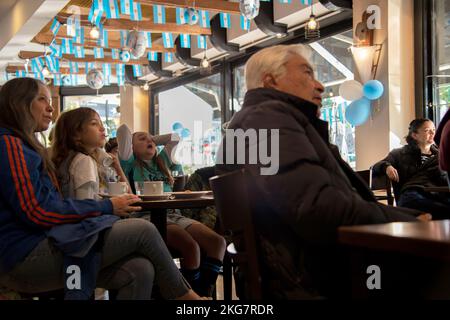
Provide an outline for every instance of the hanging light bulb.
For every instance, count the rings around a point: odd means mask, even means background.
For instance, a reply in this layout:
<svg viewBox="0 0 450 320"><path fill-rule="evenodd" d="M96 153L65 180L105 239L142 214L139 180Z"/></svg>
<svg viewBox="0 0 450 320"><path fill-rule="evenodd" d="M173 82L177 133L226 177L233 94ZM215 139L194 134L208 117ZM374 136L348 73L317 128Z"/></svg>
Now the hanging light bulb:
<svg viewBox="0 0 450 320"><path fill-rule="evenodd" d="M93 26L90 32L90 37L93 39L98 39L100 35L99 28L98 30L97 26Z"/></svg>
<svg viewBox="0 0 450 320"><path fill-rule="evenodd" d="M311 4L311 14L308 23L306 24L305 31L305 39L312 39L319 38L320 36L320 25L313 12L313 7Z"/></svg>
<svg viewBox="0 0 450 320"><path fill-rule="evenodd" d="M314 15L311 15L308 23L308 29L311 30L316 30L317 28L317 22Z"/></svg>
<svg viewBox="0 0 450 320"><path fill-rule="evenodd" d="M143 90L148 91L149 90L149 86L148 82L146 82L143 87Z"/></svg>
<svg viewBox="0 0 450 320"><path fill-rule="evenodd" d="M200 64L202 68L208 68L210 67L210 63L207 58L206 56L206 54L202 60L201 60Z"/></svg>

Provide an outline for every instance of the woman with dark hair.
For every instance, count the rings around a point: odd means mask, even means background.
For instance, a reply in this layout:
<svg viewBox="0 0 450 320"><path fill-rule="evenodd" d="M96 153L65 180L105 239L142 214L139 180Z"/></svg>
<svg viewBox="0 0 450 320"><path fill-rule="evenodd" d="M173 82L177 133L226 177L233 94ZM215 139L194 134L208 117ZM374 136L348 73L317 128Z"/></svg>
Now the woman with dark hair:
<svg viewBox="0 0 450 320"><path fill-rule="evenodd" d="M416 119L411 122L409 128L409 132L406 138L407 145L401 148L391 151L386 158L374 165L373 169L375 174L386 174L393 183L398 206L416 209L426 212L431 213L435 219L444 219L450 217L450 198L445 194L437 194L424 191L424 187L441 187L447 184L445 176L439 169L439 150L434 144L435 128L434 123L428 119Z"/></svg>
<svg viewBox="0 0 450 320"><path fill-rule="evenodd" d="M141 208L132 206L140 200L137 196L129 194L100 201L64 199L58 191L54 167L48 156L45 148L36 138L35 133L47 130L52 120L53 109L50 102L50 92L44 84L31 78L18 78L8 82L0 89L0 179L3 184L0 190L0 285L16 291L31 294L62 289L67 282L64 278L70 270L64 268L67 254L49 236L55 229L59 229L63 236L76 236L72 234L65 234L64 230L81 232L102 220L111 220L112 215L124 217ZM164 288L163 296L170 299L181 298L195 299L199 298L189 287L179 272L165 273L161 267L152 264L150 257L165 254L168 261L173 264L167 251L161 250L165 245L154 226L149 222L138 219L117 220L100 234L93 234L87 238L87 234L75 234L81 239L76 238L77 245L73 254L82 259L90 255L91 248L95 248L95 257L99 251L101 259L94 258L95 270L88 274L79 271L80 281L84 285L86 280L91 285L117 290L117 298L126 299L150 299L153 280L156 272L163 272L159 276L162 282L168 284ZM85 287L80 285L80 290L85 291ZM78 267L85 271L83 264ZM93 292L82 292L88 294Z"/></svg>

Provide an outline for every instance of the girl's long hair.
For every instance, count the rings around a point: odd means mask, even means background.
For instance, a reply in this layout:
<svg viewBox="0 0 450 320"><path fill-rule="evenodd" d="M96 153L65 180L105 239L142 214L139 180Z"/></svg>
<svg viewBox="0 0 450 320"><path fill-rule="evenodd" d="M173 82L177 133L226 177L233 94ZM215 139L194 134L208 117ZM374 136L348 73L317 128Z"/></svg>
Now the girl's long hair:
<svg viewBox="0 0 450 320"><path fill-rule="evenodd" d="M39 92L40 86L45 87L45 85L36 79L28 78L16 78L5 83L0 90L0 127L6 128L13 132L14 136L19 138L26 143L42 157L43 161L43 170L51 175L54 173L54 167L44 145L40 142L36 136L36 132L38 124L31 113L32 103L37 97Z"/></svg>
<svg viewBox="0 0 450 320"><path fill-rule="evenodd" d="M65 160L70 163L73 160L68 157L74 157L78 153L82 153L91 156L96 162L99 169L98 156L96 153L90 154L78 138L78 134L81 134L84 128L94 116L98 115L96 111L90 108L82 107L62 113L57 121L54 132L54 136L52 146L52 160L56 167L59 168ZM103 176L99 174L100 181L102 181Z"/></svg>

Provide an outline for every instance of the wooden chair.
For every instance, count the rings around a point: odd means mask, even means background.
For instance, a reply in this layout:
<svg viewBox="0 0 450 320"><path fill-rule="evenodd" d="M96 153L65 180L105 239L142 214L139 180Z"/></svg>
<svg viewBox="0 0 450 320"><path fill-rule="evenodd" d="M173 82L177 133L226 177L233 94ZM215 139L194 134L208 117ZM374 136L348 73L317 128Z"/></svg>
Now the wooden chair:
<svg viewBox="0 0 450 320"><path fill-rule="evenodd" d="M379 201L386 201L390 205L394 205L394 198L392 190L392 185L390 179L385 175L381 176L377 176L373 174L372 168L369 170L357 171L357 173L367 184L372 191L377 192L376 199ZM379 192L386 192L386 195L380 195Z"/></svg>
<svg viewBox="0 0 450 320"><path fill-rule="evenodd" d="M258 300L262 299L262 287L260 271L260 267L258 259L256 240L248 196L247 187L244 176L244 171L242 170L210 178L210 184L214 194L216 208L223 232L230 235L233 242L227 247L227 254L230 255L234 266L239 266L244 275L244 285L243 296L238 297L241 299Z"/></svg>

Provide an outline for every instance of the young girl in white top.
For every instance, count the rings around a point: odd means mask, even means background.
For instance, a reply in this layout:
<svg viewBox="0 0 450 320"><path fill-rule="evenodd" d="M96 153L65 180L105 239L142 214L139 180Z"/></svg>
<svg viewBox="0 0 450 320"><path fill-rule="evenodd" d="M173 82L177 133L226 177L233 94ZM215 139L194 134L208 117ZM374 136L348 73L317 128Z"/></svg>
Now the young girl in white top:
<svg viewBox="0 0 450 320"><path fill-rule="evenodd" d="M182 273L200 295L211 296L223 259L226 248L226 243L224 238L200 222L187 218L176 212L168 213L167 226L167 241L169 248L174 249L180 253L183 259L181 261ZM181 166L175 164L171 157L172 151L179 141L170 134L153 138L148 132L138 132L132 135L127 125L122 125L117 132L117 137L119 148L119 157L121 165L132 186L133 182L148 181L163 181L164 191L168 192L172 191L174 180L171 174L172 170L182 171ZM156 148L157 144L164 145L164 149L158 152ZM150 219L149 214L141 218ZM202 251L205 256L200 256Z"/></svg>
<svg viewBox="0 0 450 320"><path fill-rule="evenodd" d="M104 155L101 150L105 143L106 134L101 119L95 110L88 108L79 108L61 114L57 122L55 129L54 143L52 147L52 158L58 171L58 176L64 196L79 199L93 199L97 197L102 188L106 186L107 178L102 167ZM128 243L143 236L148 246L142 249L133 265L123 265L123 279L116 279L115 285L121 287L121 281L126 288L137 271L141 270L147 277L136 279L132 287L122 291L135 291L139 292L130 296L137 299L147 299L151 293L151 288L154 280L159 285L163 297L170 299L176 298L199 299L198 295L190 289L176 267L166 246L156 228L152 225L145 233L137 231L130 239L116 243L115 254L119 256L127 254ZM138 223L140 219L126 219L116 222L132 226ZM115 169L119 174L121 181L127 181L122 170L116 160ZM110 259L106 255L103 259Z"/></svg>

